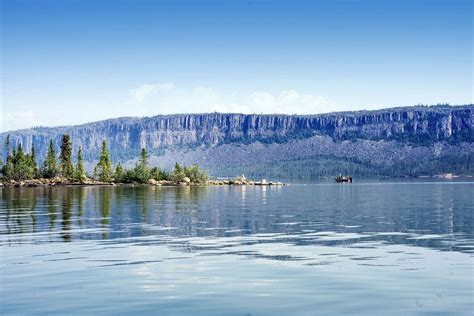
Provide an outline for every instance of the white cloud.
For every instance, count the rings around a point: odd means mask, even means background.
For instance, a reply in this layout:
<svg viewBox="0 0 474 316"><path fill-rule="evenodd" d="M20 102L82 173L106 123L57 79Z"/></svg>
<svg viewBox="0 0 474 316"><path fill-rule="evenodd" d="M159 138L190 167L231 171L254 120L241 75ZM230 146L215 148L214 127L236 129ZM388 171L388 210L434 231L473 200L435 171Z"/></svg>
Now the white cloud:
<svg viewBox="0 0 474 316"><path fill-rule="evenodd" d="M167 83L145 84L144 84L139 87L130 90L130 93L132 97L136 100L140 102L144 100L147 97L151 95L155 94L159 92L169 91L174 89L174 84L169 82Z"/></svg>
<svg viewBox="0 0 474 316"><path fill-rule="evenodd" d="M208 113L212 112L235 113L268 113L291 114L313 114L343 110L320 96L314 94L302 93L293 89L289 89L275 92L265 91L258 91L247 93L241 93L234 91L227 92L204 86L198 86L187 88L179 87L170 82L161 83L144 84L129 91L129 98L121 102L102 100L92 101L79 105L80 111L71 116L66 115L61 111L34 112L30 110L24 111L0 111L0 132L9 131L40 126L48 126L71 125L124 116L152 116L162 114L187 113Z"/></svg>
<svg viewBox="0 0 474 316"><path fill-rule="evenodd" d="M10 112L0 112L1 118L1 127L0 129L2 132L28 128L41 125L41 121L37 118L34 112L30 110L26 111Z"/></svg>
<svg viewBox="0 0 474 316"><path fill-rule="evenodd" d="M184 89L177 87L171 83L158 83L153 85L147 84L131 90L132 100L127 103L138 105L135 109L137 115L148 115L182 113L225 112L258 113L314 114L333 111L337 110L332 103L328 101L321 96L311 94L303 93L293 89L284 90L274 93L266 91L257 91L245 94L240 94L235 92L227 93L203 86L199 86L188 89Z"/></svg>

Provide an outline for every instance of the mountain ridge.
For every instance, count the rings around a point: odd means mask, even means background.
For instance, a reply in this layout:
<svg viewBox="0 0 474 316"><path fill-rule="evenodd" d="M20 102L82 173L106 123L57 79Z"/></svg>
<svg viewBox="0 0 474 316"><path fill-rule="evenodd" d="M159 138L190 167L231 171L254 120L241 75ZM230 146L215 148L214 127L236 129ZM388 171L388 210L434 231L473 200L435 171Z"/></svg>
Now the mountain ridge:
<svg viewBox="0 0 474 316"><path fill-rule="evenodd" d="M22 143L28 151L33 141L39 157L44 156L49 138L58 148L61 135L66 132L72 136L74 152L80 145L84 150L86 160L91 166L97 158L102 140L106 139L110 146L112 158L115 162L131 163L142 147L147 148L154 163L169 169L174 152L175 161L203 164L211 173L218 175L230 175L245 170L251 173L248 163L251 156L234 159L228 155L240 156L236 150L257 151L262 157L267 154L254 144L265 144L278 163L285 160L282 152L295 161L303 159L314 162L316 167L323 157L333 157L343 165L363 166L372 173L402 175L403 170L394 172L393 165L409 163L416 170L423 162L432 163L450 155L451 164L442 163L442 171L437 167L426 173L451 171L455 173L471 174L474 148L474 104L454 106L445 105L429 106L398 107L385 109L336 112L310 115L216 113L158 115L149 117L122 117L73 126L41 127L1 133L2 144L6 135L10 134L12 146ZM196 156L193 152L213 153L219 160ZM262 163L272 163L271 159L264 162L261 157L254 157L249 161L256 166ZM381 155L387 156L386 162L375 158ZM244 164L248 167L238 169Z"/></svg>
<svg viewBox="0 0 474 316"><path fill-rule="evenodd" d="M160 118L175 117L195 115L212 115L217 114L222 115L234 115L245 116L249 115L254 116L254 115L265 116L288 116L309 117L324 116L337 115L360 114L406 110L421 110L430 109L433 113L437 109L447 109L445 108L454 109L459 108L472 107L474 104L455 105L439 104L437 105L426 105L404 106L397 106L393 107L370 110L363 109L359 110L354 110L336 111L311 114L301 114L293 113L295 114L279 113L263 113L223 112L194 112L184 113L162 114L158 114L150 116L122 116L83 123L70 125L46 126L36 126L29 128L25 128L1 132L0 135L15 132L34 130L43 130L60 129L76 127L82 127L87 125L104 123L109 121L126 120L142 120Z"/></svg>

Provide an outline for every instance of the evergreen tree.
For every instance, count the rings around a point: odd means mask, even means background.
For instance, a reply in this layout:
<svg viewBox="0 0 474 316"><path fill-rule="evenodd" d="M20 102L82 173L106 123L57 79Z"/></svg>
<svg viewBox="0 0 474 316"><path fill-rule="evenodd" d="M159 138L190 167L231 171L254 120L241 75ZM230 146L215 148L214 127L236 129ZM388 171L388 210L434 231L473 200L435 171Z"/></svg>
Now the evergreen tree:
<svg viewBox="0 0 474 316"><path fill-rule="evenodd" d="M176 163L175 161L174 171L172 172L176 173L180 173L183 172L182 168L177 161Z"/></svg>
<svg viewBox="0 0 474 316"><path fill-rule="evenodd" d="M32 168L33 172L33 176L35 179L38 175L38 169L36 159L35 147L33 142L32 141L31 148L30 163L30 167Z"/></svg>
<svg viewBox="0 0 474 316"><path fill-rule="evenodd" d="M183 180L185 176L186 178L186 173L185 175L184 170L176 161L174 169L171 175L171 180L176 183L184 181Z"/></svg>
<svg viewBox="0 0 474 316"><path fill-rule="evenodd" d="M43 166L42 171L43 177L48 178L54 178L57 174L58 170L57 169L56 156L56 152L55 152L52 139L50 139L50 141L46 157Z"/></svg>
<svg viewBox="0 0 474 316"><path fill-rule="evenodd" d="M14 153L15 155L13 161L13 171L10 175L11 178L17 180L22 180L29 179L33 178L33 169L31 165L30 159L30 155L24 153L23 148L20 142L17 149Z"/></svg>
<svg viewBox="0 0 474 316"><path fill-rule="evenodd" d="M2 168L2 172L4 177L10 180L13 174L14 164L14 158L15 157L10 154L10 135L8 134L6 138L5 144L6 154L6 159L5 163Z"/></svg>
<svg viewBox="0 0 474 316"><path fill-rule="evenodd" d="M184 168L184 172L186 176L190 179L192 183L204 183L208 180L208 176L205 172L201 171L198 165L194 164L192 167Z"/></svg>
<svg viewBox="0 0 474 316"><path fill-rule="evenodd" d="M23 180L35 178L41 174L44 178L53 178L59 174L70 179L75 179L82 182L87 179L84 164L83 150L80 147L77 154L77 163L75 168L72 162L72 144L69 135L65 134L62 137L59 158L61 163L58 165L56 153L52 138L50 140L46 156L39 173L36 158L36 152L34 143L31 144L31 153L25 153L22 144L18 143L17 147L10 148L10 138L8 134L5 143L6 161L2 164L2 155L0 155L0 169L5 179ZM110 155L105 139L102 144L99 160L94 169L94 175L96 179L105 182L111 181L112 176L116 182L127 182L136 181L144 183L152 178L156 180L171 180L175 182L183 182L187 176L194 183L203 183L207 181L207 174L200 170L199 166L184 167L176 163L171 174L157 167L151 168L149 164L149 157L145 148L142 148L139 159L136 164L134 169L126 169L118 162L112 174L112 167Z"/></svg>
<svg viewBox="0 0 474 316"><path fill-rule="evenodd" d="M19 143L16 152L15 150L14 168L13 177L15 180L19 180L21 178L20 169L20 168L24 167L22 165L22 163L24 159L24 155L22 145L23 144Z"/></svg>
<svg viewBox="0 0 474 316"><path fill-rule="evenodd" d="M11 156L11 158L13 165L16 165L17 161L17 156L18 158L16 148L13 148Z"/></svg>
<svg viewBox="0 0 474 316"><path fill-rule="evenodd" d="M127 182L127 183L131 182L136 181L135 174L134 170L130 169L124 169L123 178L123 182Z"/></svg>
<svg viewBox="0 0 474 316"><path fill-rule="evenodd" d="M83 158L82 149L80 146L78 152L77 157L77 161L75 173L75 179L81 182L85 181L87 178L85 171Z"/></svg>
<svg viewBox="0 0 474 316"><path fill-rule="evenodd" d="M170 177L169 173L168 173L160 168L158 167L153 167L150 171L150 178L157 180L168 180Z"/></svg>
<svg viewBox="0 0 474 316"><path fill-rule="evenodd" d="M24 154L22 146L21 142L20 144L19 142L18 147L16 153L16 160L15 158L16 163L17 163L24 159Z"/></svg>
<svg viewBox="0 0 474 316"><path fill-rule="evenodd" d="M66 134L62 135L62 140L60 150L60 167L61 175L66 178L70 179L74 178L74 169L72 161L72 146L70 138L70 136Z"/></svg>
<svg viewBox="0 0 474 316"><path fill-rule="evenodd" d="M99 179L100 181L107 182L110 180L111 166L111 162L110 155L109 150L108 152L106 141L104 140L102 144L102 147L99 159L99 161L94 170L95 177Z"/></svg>
<svg viewBox="0 0 474 316"><path fill-rule="evenodd" d="M142 148L141 150L139 163L141 163L139 164L145 167L148 167L148 155L145 148Z"/></svg>
<svg viewBox="0 0 474 316"><path fill-rule="evenodd" d="M6 154L6 158L7 160L9 155L10 157L10 136L8 133L6 139L5 144Z"/></svg>
<svg viewBox="0 0 474 316"><path fill-rule="evenodd" d="M122 165L119 163L118 163L115 168L114 175L114 180L117 182L123 182L124 180L124 171Z"/></svg>
<svg viewBox="0 0 474 316"><path fill-rule="evenodd" d="M150 169L148 163L148 155L145 148L142 148L139 161L137 163L134 170L135 175L135 179L139 182L143 183L147 182L150 178Z"/></svg>

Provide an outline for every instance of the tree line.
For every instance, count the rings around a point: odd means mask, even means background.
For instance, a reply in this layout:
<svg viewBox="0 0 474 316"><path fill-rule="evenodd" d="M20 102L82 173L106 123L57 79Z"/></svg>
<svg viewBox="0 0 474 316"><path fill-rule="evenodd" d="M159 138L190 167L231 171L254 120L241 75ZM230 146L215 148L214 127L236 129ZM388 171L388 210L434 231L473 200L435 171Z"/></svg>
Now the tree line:
<svg viewBox="0 0 474 316"><path fill-rule="evenodd" d="M34 143L31 144L31 151L27 154L20 142L16 148L11 149L10 138L8 134L5 141L6 161L3 163L0 156L0 168L3 180L14 180L18 181L44 178L49 179L60 177L71 181L84 182L90 179L105 182L132 183L132 182L145 183L151 179L172 181L177 183L181 182L204 183L208 180L207 174L201 170L199 166L195 165L188 167L175 164L174 168L170 173L160 167L150 167L148 154L145 148L141 149L140 156L133 169L124 168L119 162L113 168L109 150L106 141L103 140L98 162L95 167L92 175L87 175L84 164L83 150L80 146L76 155L76 164L73 163L72 142L69 134L63 134L61 141L58 158L52 139L50 140L47 152L42 164L38 165L37 160Z"/></svg>

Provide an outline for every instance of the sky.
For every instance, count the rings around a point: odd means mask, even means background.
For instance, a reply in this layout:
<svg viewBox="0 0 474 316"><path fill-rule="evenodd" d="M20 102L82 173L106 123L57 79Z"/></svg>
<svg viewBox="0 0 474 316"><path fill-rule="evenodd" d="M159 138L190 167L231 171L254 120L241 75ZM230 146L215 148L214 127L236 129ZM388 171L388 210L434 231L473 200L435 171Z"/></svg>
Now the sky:
<svg viewBox="0 0 474 316"><path fill-rule="evenodd" d="M308 114L347 110L377 109L386 107L444 103L455 104L473 103L473 0L385 0L239 1L227 0L215 1L85 0L23 1L1 0L1 131L40 126L70 125L123 116L146 116L175 113L223 112Z"/></svg>

